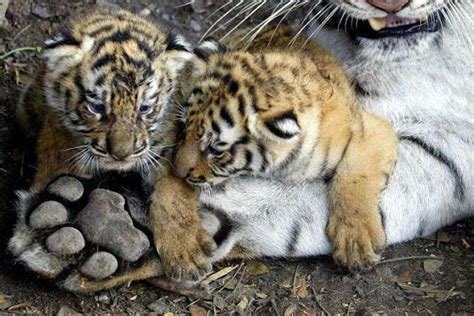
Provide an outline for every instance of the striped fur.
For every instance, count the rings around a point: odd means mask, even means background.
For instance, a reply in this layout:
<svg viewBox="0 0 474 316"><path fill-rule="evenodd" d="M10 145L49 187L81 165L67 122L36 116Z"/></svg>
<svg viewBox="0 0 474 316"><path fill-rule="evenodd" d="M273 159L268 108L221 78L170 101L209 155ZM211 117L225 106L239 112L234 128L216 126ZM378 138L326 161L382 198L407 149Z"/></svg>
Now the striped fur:
<svg viewBox="0 0 474 316"><path fill-rule="evenodd" d="M316 47L312 54L294 51L234 52L212 54L207 58L205 75L192 90L188 103L185 139L178 149L175 159L176 172L191 184L204 188L213 187L233 177L244 175L269 178L298 183L315 180L328 180L332 207L332 217L328 226L328 233L335 246L334 257L339 263L351 267L361 266L377 259L376 252L385 246L385 236L378 208L379 196L387 181L395 160L397 149L397 139L393 130L387 122L360 109L357 104L354 91L349 81L334 60L322 50ZM354 242L360 245L360 249L346 250Z"/></svg>
<svg viewBox="0 0 474 316"><path fill-rule="evenodd" d="M18 110L20 122L32 137L39 133L38 147L39 168L37 182L46 183L59 171L88 176L104 170L123 170L136 169L146 172L161 164L160 160L164 154L160 149L174 140L166 139L170 125L169 114L179 72L191 56L189 45L181 38L144 19L123 10L98 8L90 13L86 13L73 18L51 39L45 42L44 62L38 71L35 81L26 91ZM42 153L55 151L55 161L51 161L52 157ZM41 164L50 164L49 172L43 171ZM32 120L39 116L39 120Z"/></svg>

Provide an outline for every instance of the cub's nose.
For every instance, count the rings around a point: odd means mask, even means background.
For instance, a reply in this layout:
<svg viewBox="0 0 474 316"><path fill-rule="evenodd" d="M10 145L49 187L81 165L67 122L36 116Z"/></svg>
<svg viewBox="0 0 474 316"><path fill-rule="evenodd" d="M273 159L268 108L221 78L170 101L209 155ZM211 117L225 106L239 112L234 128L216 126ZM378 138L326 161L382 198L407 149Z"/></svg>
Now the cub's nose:
<svg viewBox="0 0 474 316"><path fill-rule="evenodd" d="M391 13L399 11L410 1L408 0L367 0L368 3L373 6L384 11Z"/></svg>

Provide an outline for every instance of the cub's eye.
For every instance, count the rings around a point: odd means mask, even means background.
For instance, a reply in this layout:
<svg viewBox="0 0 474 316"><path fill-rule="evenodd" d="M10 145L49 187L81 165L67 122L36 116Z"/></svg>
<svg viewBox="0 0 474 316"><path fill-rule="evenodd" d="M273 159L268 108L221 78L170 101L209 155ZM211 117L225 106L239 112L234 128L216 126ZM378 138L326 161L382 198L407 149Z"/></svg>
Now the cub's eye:
<svg viewBox="0 0 474 316"><path fill-rule="evenodd" d="M105 105L101 103L89 103L87 107L90 113L91 112L93 114L97 114L101 115L105 114Z"/></svg>
<svg viewBox="0 0 474 316"><path fill-rule="evenodd" d="M144 104L140 106L139 111L141 115L145 115L150 113L153 109L152 105Z"/></svg>
<svg viewBox="0 0 474 316"><path fill-rule="evenodd" d="M211 155L215 158L222 158L224 154L224 152L216 149L212 146L210 146L206 149L205 154L207 155Z"/></svg>

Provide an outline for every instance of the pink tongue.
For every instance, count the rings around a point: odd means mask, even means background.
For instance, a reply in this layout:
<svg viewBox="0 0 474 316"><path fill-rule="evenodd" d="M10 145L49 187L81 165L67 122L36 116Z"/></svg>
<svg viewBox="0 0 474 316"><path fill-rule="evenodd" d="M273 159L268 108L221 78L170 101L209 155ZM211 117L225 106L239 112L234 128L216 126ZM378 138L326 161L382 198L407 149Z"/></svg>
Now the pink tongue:
<svg viewBox="0 0 474 316"><path fill-rule="evenodd" d="M391 14L386 17L386 27L390 28L392 27L396 27L398 26L411 24L416 23L416 20L407 18L404 18L398 17L395 15L394 15Z"/></svg>

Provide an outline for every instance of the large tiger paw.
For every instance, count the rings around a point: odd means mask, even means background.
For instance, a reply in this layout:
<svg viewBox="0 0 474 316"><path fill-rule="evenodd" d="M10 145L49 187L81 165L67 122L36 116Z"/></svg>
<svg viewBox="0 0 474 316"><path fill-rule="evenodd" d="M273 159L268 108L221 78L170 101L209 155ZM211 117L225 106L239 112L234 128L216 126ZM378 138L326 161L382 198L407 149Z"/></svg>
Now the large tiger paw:
<svg viewBox="0 0 474 316"><path fill-rule="evenodd" d="M18 221L13 236L9 242L8 248L18 261L28 269L46 278L55 280L65 289L75 292L86 292L84 285L89 281L97 281L107 279L135 266L140 267L154 255L146 229L147 210L134 193L124 190L120 194L107 187L107 181L99 183L101 188L97 189L98 183L86 180L63 176L54 181L43 190L38 192L19 192ZM134 221L143 229L138 229ZM155 265L150 268L158 270Z"/></svg>
<svg viewBox="0 0 474 316"><path fill-rule="evenodd" d="M386 246L386 236L380 217L368 218L349 218L345 215L340 216L333 214L330 218L326 230L329 239L332 243L333 249L333 257L336 263L349 269L360 269L372 265L380 260L380 256L378 253Z"/></svg>

